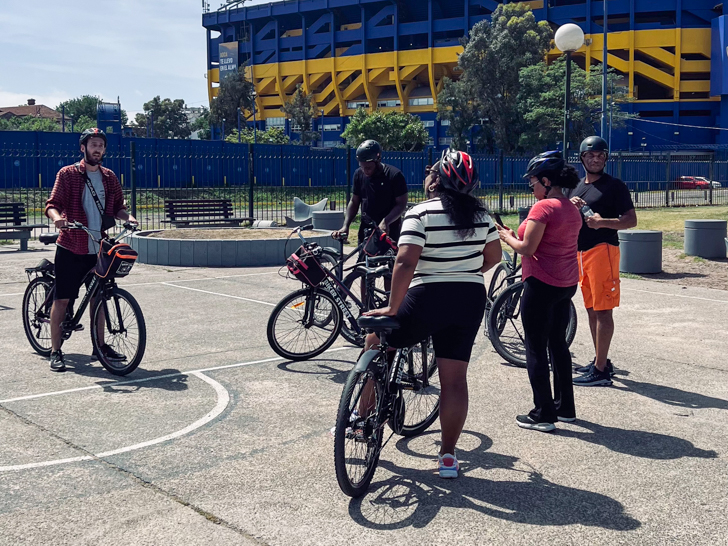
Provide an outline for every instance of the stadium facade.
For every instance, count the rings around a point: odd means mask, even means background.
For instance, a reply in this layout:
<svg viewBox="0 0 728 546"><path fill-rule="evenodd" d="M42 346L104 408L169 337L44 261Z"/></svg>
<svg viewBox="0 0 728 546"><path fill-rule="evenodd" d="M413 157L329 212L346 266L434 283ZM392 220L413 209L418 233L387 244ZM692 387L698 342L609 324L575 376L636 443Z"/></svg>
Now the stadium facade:
<svg viewBox="0 0 728 546"><path fill-rule="evenodd" d="M258 129L277 126L292 130L280 109L300 84L314 95L321 116L314 127L324 131L324 145L341 144L340 134L358 107L408 112L421 117L429 131L432 145L443 146L449 142L447 128L436 119L437 97L445 77L458 78L457 57L462 50L459 40L476 23L489 17L499 3L491 0L297 0L250 6L232 2L217 11L203 13L203 25L207 31L209 101L214 100L220 78L246 63L256 88L256 117ZM633 100L625 108L641 118L612 133L612 149L638 151L700 147L728 148L728 133L714 128L728 128L728 8L714 0L609 0L608 13L608 65L620 72ZM583 29L587 43L572 57L581 67L602 63L604 11L603 0L542 0L528 2L538 20L546 20L554 27L573 22ZM560 55L555 49L548 56Z"/></svg>

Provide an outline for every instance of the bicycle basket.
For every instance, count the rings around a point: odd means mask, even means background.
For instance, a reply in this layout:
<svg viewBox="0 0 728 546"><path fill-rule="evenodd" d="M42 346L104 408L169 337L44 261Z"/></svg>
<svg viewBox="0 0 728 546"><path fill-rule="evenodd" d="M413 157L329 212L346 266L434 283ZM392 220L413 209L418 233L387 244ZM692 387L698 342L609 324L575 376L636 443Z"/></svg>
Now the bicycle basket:
<svg viewBox="0 0 728 546"><path fill-rule="evenodd" d="M326 276L326 273L312 252L302 246L287 259L286 264L289 271L300 281L311 286L316 286L322 282Z"/></svg>
<svg viewBox="0 0 728 546"><path fill-rule="evenodd" d="M396 243L384 232L379 229L374 229L364 244L363 252L369 256L383 256L389 252L393 255L397 253L398 247Z"/></svg>
<svg viewBox="0 0 728 546"><path fill-rule="evenodd" d="M129 274L139 254L129 245L124 243L119 243L113 244L106 240L102 240L95 268L95 274L102 278L108 278L123 277Z"/></svg>

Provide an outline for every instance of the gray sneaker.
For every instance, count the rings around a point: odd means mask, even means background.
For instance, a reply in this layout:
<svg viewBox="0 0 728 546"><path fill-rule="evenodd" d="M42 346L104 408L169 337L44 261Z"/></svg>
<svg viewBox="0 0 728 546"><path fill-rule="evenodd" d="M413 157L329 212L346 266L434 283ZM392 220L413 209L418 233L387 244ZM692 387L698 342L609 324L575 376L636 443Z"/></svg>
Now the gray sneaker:
<svg viewBox="0 0 728 546"><path fill-rule="evenodd" d="M50 366L51 370L57 372L61 372L65 371L65 366L64 357L62 352L60 349L51 353L50 358Z"/></svg>
<svg viewBox="0 0 728 546"><path fill-rule="evenodd" d="M590 372L573 379L573 384L577 386L609 386L613 384L611 378L610 373L606 370L602 372L595 368L593 368Z"/></svg>

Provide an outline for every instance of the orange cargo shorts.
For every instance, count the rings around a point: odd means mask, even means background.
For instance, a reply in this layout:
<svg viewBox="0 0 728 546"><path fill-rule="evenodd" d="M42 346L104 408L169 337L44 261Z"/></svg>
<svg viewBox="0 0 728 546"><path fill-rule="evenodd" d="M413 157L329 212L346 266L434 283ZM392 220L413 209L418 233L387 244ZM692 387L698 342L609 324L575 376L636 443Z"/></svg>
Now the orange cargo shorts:
<svg viewBox="0 0 728 546"><path fill-rule="evenodd" d="M619 270L620 254L619 247L606 243L602 243L593 248L586 251L580 251L578 255L580 279L579 281L586 309L592 308L596 311L611 310L620 305L620 283Z"/></svg>

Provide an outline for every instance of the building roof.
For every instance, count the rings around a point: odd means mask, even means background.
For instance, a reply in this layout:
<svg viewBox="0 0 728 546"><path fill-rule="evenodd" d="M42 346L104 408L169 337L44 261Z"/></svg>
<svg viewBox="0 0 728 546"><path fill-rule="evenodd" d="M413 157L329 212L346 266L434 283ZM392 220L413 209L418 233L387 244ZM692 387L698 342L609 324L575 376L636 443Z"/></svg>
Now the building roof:
<svg viewBox="0 0 728 546"><path fill-rule="evenodd" d="M62 119L62 114L53 109L43 105L21 105L23 106L4 107L0 107L0 119L9 119L15 117L23 117L30 116L38 118L50 119L58 121Z"/></svg>

